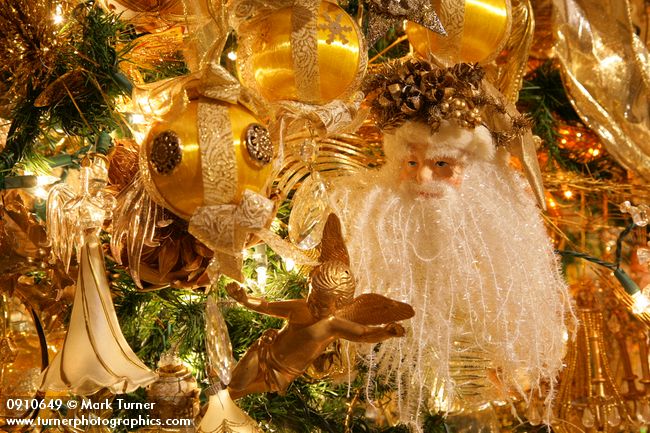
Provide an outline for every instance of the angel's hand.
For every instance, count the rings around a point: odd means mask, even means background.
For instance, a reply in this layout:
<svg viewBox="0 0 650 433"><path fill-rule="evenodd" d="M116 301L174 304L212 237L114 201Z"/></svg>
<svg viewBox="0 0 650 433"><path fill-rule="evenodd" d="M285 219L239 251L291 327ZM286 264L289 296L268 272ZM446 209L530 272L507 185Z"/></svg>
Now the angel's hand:
<svg viewBox="0 0 650 433"><path fill-rule="evenodd" d="M391 335L397 337L401 337L405 335L405 330L403 326L397 323L393 322L390 323L385 325L385 330Z"/></svg>
<svg viewBox="0 0 650 433"><path fill-rule="evenodd" d="M245 291L244 288L233 282L234 283L229 283L226 287L227 292L232 298L241 303L246 303L248 296Z"/></svg>

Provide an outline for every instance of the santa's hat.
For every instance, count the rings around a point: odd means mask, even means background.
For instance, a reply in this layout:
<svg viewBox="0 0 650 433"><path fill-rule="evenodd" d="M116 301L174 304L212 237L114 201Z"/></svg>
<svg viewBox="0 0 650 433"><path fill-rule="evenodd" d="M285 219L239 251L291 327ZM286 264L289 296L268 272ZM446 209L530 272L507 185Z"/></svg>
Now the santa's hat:
<svg viewBox="0 0 650 433"><path fill-rule="evenodd" d="M426 155L427 159L452 158L462 162L469 159L476 159L489 161L494 159L496 151L492 135L485 126L479 125L472 129L461 128L454 122L442 120L436 131L432 131L431 126L422 122L408 121L397 128L386 133L384 139L384 150L388 161L401 161L408 157L411 151L409 144L426 146Z"/></svg>
<svg viewBox="0 0 650 433"><path fill-rule="evenodd" d="M481 144L471 144L477 137L482 144L486 127L492 136L491 145L502 146L506 145L530 131L529 121L515 110L509 108L498 91L484 81L484 70L477 64L460 63L448 68L439 68L423 59L410 58L405 61L400 60L382 65L369 74L364 83L371 114L379 127L387 134L399 134L396 130L407 123L425 124L430 128L429 135L438 131L442 126L451 124L470 131L479 131L471 137L466 134L465 142L451 147L468 147L477 146L481 148ZM461 133L458 131L441 133L437 140L443 139L450 133ZM410 134L408 126L404 131Z"/></svg>

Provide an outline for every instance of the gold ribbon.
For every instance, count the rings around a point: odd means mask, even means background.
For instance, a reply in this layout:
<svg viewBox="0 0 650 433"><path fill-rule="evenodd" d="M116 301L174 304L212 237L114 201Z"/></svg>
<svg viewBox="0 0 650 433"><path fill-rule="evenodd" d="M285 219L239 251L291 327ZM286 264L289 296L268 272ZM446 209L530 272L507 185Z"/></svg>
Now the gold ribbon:
<svg viewBox="0 0 650 433"><path fill-rule="evenodd" d="M578 0L556 0L557 12L555 30L557 37L555 49L562 68L564 82L573 106L585 124L597 134L613 157L625 167L634 171L646 179L650 179L650 117L647 110L650 93L650 69L648 65L648 50L636 35L630 14L630 2L626 0L602 0L597 2Z"/></svg>
<svg viewBox="0 0 650 433"><path fill-rule="evenodd" d="M216 253L220 271L224 274L239 281L244 280L241 271L241 252L245 246L248 235L264 228L273 216L274 210L274 202L261 195L246 189L239 204L222 204L199 207L190 220L189 232Z"/></svg>

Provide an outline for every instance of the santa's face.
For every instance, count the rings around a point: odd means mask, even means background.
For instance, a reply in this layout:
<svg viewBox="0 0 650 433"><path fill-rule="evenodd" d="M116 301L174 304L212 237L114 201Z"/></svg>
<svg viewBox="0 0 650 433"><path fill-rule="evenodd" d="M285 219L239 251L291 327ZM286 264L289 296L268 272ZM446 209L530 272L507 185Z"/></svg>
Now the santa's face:
<svg viewBox="0 0 650 433"><path fill-rule="evenodd" d="M389 162L384 170L396 172L399 180L399 187L402 192L417 199L440 198L451 195L460 188L466 167L470 159L490 160L494 154L494 146L489 132L483 125L471 130L462 128L452 122L443 121L434 132L429 125L417 122L407 122L394 131L385 136L385 149Z"/></svg>
<svg viewBox="0 0 650 433"><path fill-rule="evenodd" d="M400 162L400 172L399 176L400 182L403 188L421 197L428 198L442 198L445 188L450 186L456 188L460 185L462 179L463 163L457 158L441 155L438 156L432 155L428 151L428 145L421 143L407 143L408 151L406 155Z"/></svg>

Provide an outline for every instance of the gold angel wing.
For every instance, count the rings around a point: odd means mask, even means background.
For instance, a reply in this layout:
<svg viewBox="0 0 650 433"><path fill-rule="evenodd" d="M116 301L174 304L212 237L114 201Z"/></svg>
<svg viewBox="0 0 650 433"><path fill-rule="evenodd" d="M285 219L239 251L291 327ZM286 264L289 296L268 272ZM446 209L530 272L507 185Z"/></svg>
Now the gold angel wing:
<svg viewBox="0 0 650 433"><path fill-rule="evenodd" d="M370 293L360 295L349 304L336 312L336 317L355 322L364 325L379 325L409 319L415 315L413 308L408 304L385 297L377 294Z"/></svg>
<svg viewBox="0 0 650 433"><path fill-rule="evenodd" d="M320 263L337 260L349 266L350 262L349 255L343 239L340 221L336 215L333 213L328 216L328 218L324 228L321 246Z"/></svg>

